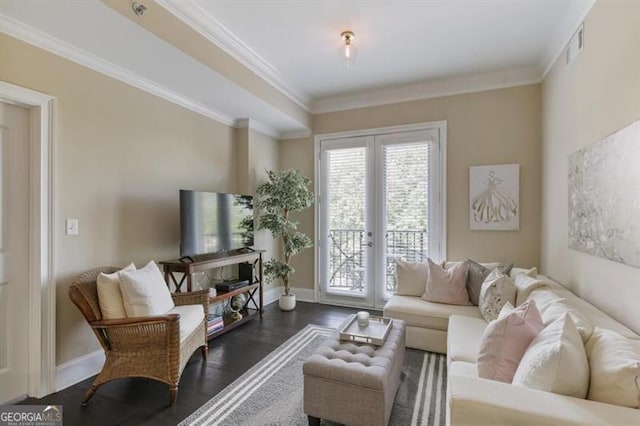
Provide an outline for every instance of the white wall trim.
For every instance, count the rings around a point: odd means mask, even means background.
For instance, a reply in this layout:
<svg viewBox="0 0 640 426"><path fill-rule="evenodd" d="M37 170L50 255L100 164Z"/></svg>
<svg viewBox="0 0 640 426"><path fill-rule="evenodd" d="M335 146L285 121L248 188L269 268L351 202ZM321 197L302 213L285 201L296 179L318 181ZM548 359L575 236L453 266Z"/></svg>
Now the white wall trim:
<svg viewBox="0 0 640 426"><path fill-rule="evenodd" d="M55 326L56 322L55 277L54 227L55 221L54 197L55 183L54 157L55 135L55 99L51 96L0 81L0 100L27 107L30 111L30 167L29 270L29 298L28 375L28 394L40 398L54 391L54 381L56 343Z"/></svg>
<svg viewBox="0 0 640 426"><path fill-rule="evenodd" d="M581 2L568 2L563 13L561 25L558 25L552 34L542 53L539 65L541 71L541 80L544 79L564 50L573 35L584 21L594 5L596 0L585 0Z"/></svg>
<svg viewBox="0 0 640 426"><path fill-rule="evenodd" d="M296 295L296 300L306 302L316 303L317 299L315 295L315 290L306 288L291 287L291 292ZM279 286L270 288L264 291L264 307L270 304L278 301L280 297L284 292L283 286Z"/></svg>
<svg viewBox="0 0 640 426"><path fill-rule="evenodd" d="M534 67L524 67L456 77L430 80L424 82L366 91L358 93L318 99L313 101L311 110L313 114L362 108L450 96L541 83L539 71Z"/></svg>
<svg viewBox="0 0 640 426"><path fill-rule="evenodd" d="M283 291L283 290L281 286L277 287L272 287L264 290L264 300L263 305L266 306L275 302L279 299L280 295L282 295Z"/></svg>
<svg viewBox="0 0 640 426"><path fill-rule="evenodd" d="M229 126L234 126L235 119L226 114L208 107L196 101L158 84L133 72L90 53L3 14L0 14L0 31L13 37L57 55L115 79L154 95L192 111Z"/></svg>
<svg viewBox="0 0 640 426"><path fill-rule="evenodd" d="M304 138L309 137L311 134L311 130L305 129L307 130L305 130L286 132L281 133L279 140L288 140Z"/></svg>
<svg viewBox="0 0 640 426"><path fill-rule="evenodd" d="M284 80L279 71L235 35L204 9L194 2L172 2L165 0L156 0L156 3L182 21L257 75L304 109L309 111L309 100L308 96L299 91L294 89Z"/></svg>
<svg viewBox="0 0 640 426"><path fill-rule="evenodd" d="M234 125L235 128L247 128L258 131L264 134L272 137L277 139L281 137L281 133L274 129L254 119L246 118L243 118L235 120Z"/></svg>
<svg viewBox="0 0 640 426"><path fill-rule="evenodd" d="M86 354L59 365L56 369L56 383L55 392L65 389L90 377L99 373L104 365L105 359L105 355L103 350L96 350L96 351Z"/></svg>

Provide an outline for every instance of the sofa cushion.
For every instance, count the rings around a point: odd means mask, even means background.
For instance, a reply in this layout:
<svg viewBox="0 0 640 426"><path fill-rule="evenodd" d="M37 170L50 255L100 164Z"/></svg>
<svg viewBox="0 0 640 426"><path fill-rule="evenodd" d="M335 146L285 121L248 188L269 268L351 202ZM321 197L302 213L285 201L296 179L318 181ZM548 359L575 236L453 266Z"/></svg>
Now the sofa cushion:
<svg viewBox="0 0 640 426"><path fill-rule="evenodd" d="M120 271L120 286L122 293L125 309L128 317L150 316L164 314L175 306L161 272L155 262L151 261L143 268L133 271Z"/></svg>
<svg viewBox="0 0 640 426"><path fill-rule="evenodd" d="M513 267L513 263L506 265L499 265L492 268L488 268L477 262L471 259L468 259L468 271L466 284L469 296L469 300L472 304L477 306L479 303L479 299L482 285L487 277L493 269L497 268L506 275L508 275Z"/></svg>
<svg viewBox="0 0 640 426"><path fill-rule="evenodd" d="M203 305L183 305L181 306L176 306L169 310L166 314L179 314L180 316L179 322L180 336L180 342L184 341L195 329L203 323L204 317L204 310Z"/></svg>
<svg viewBox="0 0 640 426"><path fill-rule="evenodd" d="M408 326L412 326L446 331L448 328L449 317L452 315L462 315L477 318L481 318L480 313L477 307L471 305L467 306L452 305L430 302L417 297L407 296L393 295L387 302L384 308L384 316L404 320Z"/></svg>
<svg viewBox="0 0 640 426"><path fill-rule="evenodd" d="M103 319L115 319L126 318L127 316L120 287L120 271L135 271L136 268L133 262L119 271L109 274L100 273L96 280L98 296L98 301Z"/></svg>
<svg viewBox="0 0 640 426"><path fill-rule="evenodd" d="M568 304L564 298L560 298L562 299L556 300L547 306L541 313L543 323L544 322L545 326L550 324L565 313L568 313L576 326L583 342L587 342L593 331L593 326L584 314L583 314L574 307Z"/></svg>
<svg viewBox="0 0 640 426"><path fill-rule="evenodd" d="M562 299L562 296L555 291L546 287L533 290L527 299L527 301L532 300L536 301L536 305L541 312L553 303L557 301Z"/></svg>
<svg viewBox="0 0 640 426"><path fill-rule="evenodd" d="M449 362L458 361L469 362L475 364L478 356L482 336L488 324L481 318L477 318L458 315L452 315L449 319L447 346L447 356Z"/></svg>
<svg viewBox="0 0 640 426"><path fill-rule="evenodd" d="M428 273L428 263L414 263L397 260L395 272L396 284L395 294L407 296L415 296L420 297L425 292Z"/></svg>
<svg viewBox="0 0 640 426"><path fill-rule="evenodd" d="M524 355L516 371L512 381L514 385L580 398L586 398L589 382L589 367L583 343L576 327L568 314L564 314L538 334L531 343Z"/></svg>
<svg viewBox="0 0 640 426"><path fill-rule="evenodd" d="M428 273L425 292L422 298L427 301L441 303L456 305L470 305L469 298L466 286L466 280L468 268L467 262L448 268L437 264L428 259Z"/></svg>
<svg viewBox="0 0 640 426"><path fill-rule="evenodd" d="M516 296L516 289L514 284L510 277L500 271L497 267L491 272L482 285L479 301L479 309L483 318L488 322L497 319L500 311L507 302L514 304Z"/></svg>
<svg viewBox="0 0 640 426"><path fill-rule="evenodd" d="M537 278L533 278L525 274L519 274L512 278L516 287L516 296L515 307L525 302L529 297L533 291L542 288L549 288L546 281Z"/></svg>
<svg viewBox="0 0 640 426"><path fill-rule="evenodd" d="M590 366L590 384L587 399L634 408L638 408L640 404L640 341L628 339L618 333L608 330L596 328L586 345L586 349Z"/></svg>
<svg viewBox="0 0 640 426"><path fill-rule="evenodd" d="M544 327L542 319L534 301L529 301L514 309L503 309L497 319L489 323L481 339L479 351L477 358L478 376L482 378L510 383L523 356L529 345Z"/></svg>

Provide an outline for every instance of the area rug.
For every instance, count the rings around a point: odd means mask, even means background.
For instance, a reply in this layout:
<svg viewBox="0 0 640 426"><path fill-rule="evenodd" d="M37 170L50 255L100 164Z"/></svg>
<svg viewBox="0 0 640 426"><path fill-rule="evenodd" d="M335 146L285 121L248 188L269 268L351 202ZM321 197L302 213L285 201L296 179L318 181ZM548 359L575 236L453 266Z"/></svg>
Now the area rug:
<svg viewBox="0 0 640 426"><path fill-rule="evenodd" d="M253 367L182 422L180 426L223 425L246 425L251 426L274 425L308 425L307 418L303 411L303 381L302 364L334 330L329 328L313 325L308 325ZM446 359L444 355L407 349L401 377L401 382L393 407L389 425L410 425L445 426L446 372ZM323 425L335 425L323 420Z"/></svg>

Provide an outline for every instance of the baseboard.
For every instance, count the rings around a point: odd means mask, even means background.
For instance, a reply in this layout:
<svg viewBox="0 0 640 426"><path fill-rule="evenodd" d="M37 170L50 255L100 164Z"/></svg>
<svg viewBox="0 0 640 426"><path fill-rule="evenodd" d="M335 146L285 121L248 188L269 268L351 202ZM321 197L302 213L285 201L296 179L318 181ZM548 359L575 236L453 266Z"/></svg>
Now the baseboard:
<svg viewBox="0 0 640 426"><path fill-rule="evenodd" d="M291 292L296 295L296 300L298 301L316 303L315 295L315 291L312 289L291 287ZM264 291L264 306L278 301L280 296L284 293L282 285L278 287L274 287Z"/></svg>
<svg viewBox="0 0 640 426"><path fill-rule="evenodd" d="M97 350L64 363L56 367L56 392L65 389L94 375L100 372L105 360L104 352L101 350Z"/></svg>

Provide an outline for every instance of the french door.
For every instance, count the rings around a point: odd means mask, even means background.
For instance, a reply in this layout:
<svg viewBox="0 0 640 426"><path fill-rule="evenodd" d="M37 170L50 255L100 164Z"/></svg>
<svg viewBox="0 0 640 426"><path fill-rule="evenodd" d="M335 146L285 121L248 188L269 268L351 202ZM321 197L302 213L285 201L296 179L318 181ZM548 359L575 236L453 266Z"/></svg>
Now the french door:
<svg viewBox="0 0 640 426"><path fill-rule="evenodd" d="M419 130L399 131L341 138L329 137L319 139L318 193L319 197L317 206L318 234L317 254L320 301L366 307L382 307L395 288L395 260L422 262L428 258L443 259L443 199L441 165L443 157L440 127Z"/></svg>

